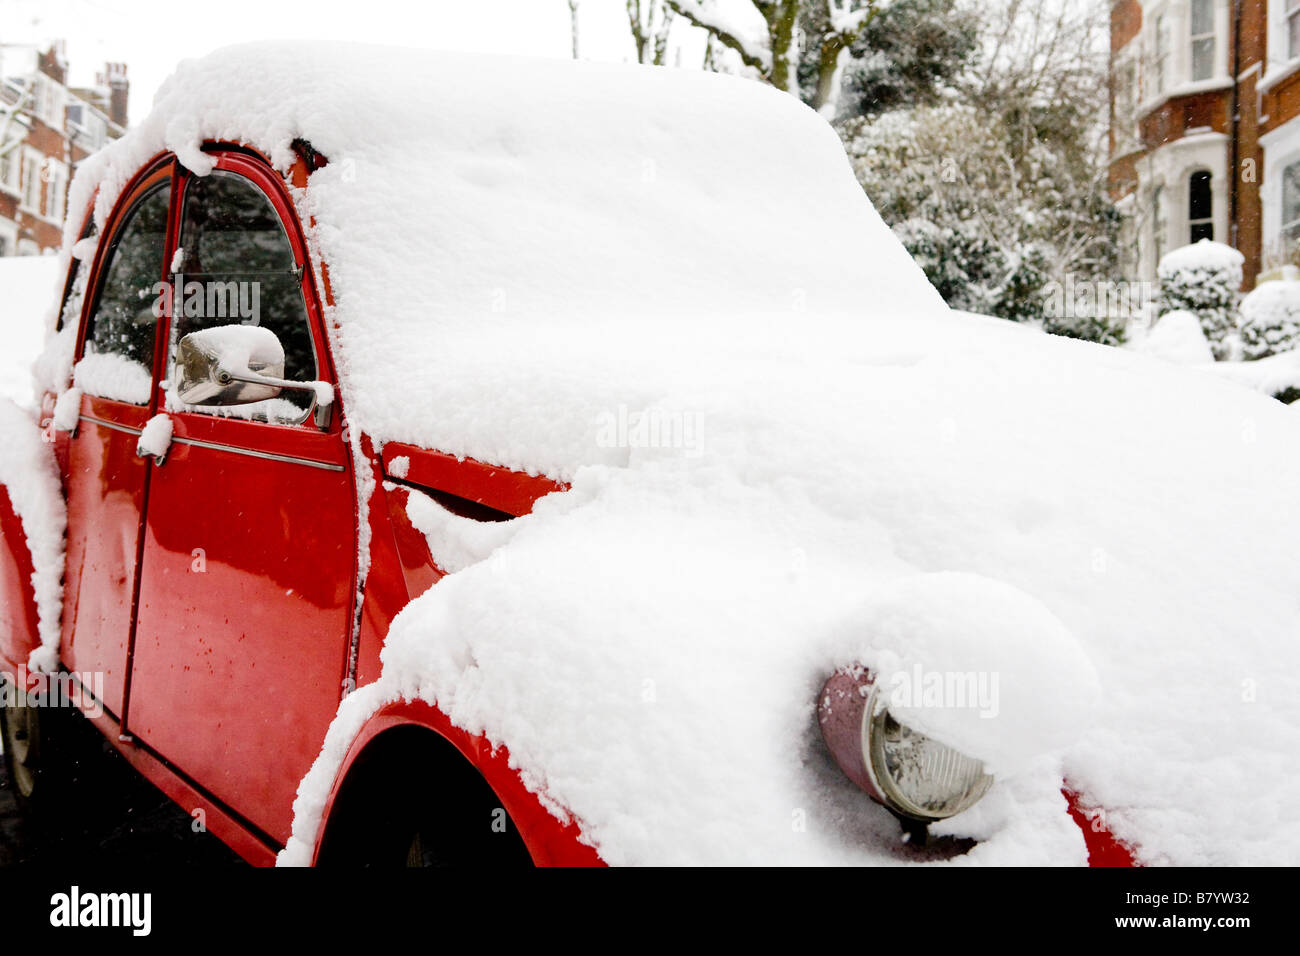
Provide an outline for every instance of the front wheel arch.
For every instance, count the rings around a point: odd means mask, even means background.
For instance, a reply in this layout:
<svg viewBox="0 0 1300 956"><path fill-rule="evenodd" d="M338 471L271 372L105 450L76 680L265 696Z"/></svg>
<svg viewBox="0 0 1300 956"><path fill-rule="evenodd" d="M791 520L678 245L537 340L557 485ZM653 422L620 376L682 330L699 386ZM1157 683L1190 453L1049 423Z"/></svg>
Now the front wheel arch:
<svg viewBox="0 0 1300 956"><path fill-rule="evenodd" d="M381 732L357 755L334 797L315 858L318 866L378 867L412 865L527 866L533 861L515 823L482 774L445 737L419 725L401 725Z"/></svg>

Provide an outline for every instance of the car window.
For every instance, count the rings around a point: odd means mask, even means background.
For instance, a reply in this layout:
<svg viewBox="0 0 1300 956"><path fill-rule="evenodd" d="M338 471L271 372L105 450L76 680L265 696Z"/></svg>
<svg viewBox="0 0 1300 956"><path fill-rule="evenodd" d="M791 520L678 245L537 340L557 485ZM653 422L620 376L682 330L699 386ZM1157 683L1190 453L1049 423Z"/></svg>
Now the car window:
<svg viewBox="0 0 1300 956"><path fill-rule="evenodd" d="M56 332L66 327L76 327L79 322L86 286L93 259L93 241L96 235L96 230L93 217L88 216L86 224L79 238L78 246L74 246L74 251L85 252L80 258L73 257L71 275L65 286L64 298L56 322Z"/></svg>
<svg viewBox="0 0 1300 956"><path fill-rule="evenodd" d="M150 398L157 317L155 313L156 289L162 275L169 202L169 183L164 181L143 195L130 210L115 235L81 358L76 367L76 385L88 394L146 406Z"/></svg>
<svg viewBox="0 0 1300 956"><path fill-rule="evenodd" d="M178 253L173 262L173 286L184 291L174 299L170 357L174 362L177 344L184 335L209 327L237 324L263 326L276 334L285 352L284 378L304 382L317 379L317 367L302 287L302 277L282 221L266 195L253 182L237 174L219 170L189 180L184 197ZM311 392L285 391L276 400L241 406L187 406L187 410L276 422L302 422L311 409Z"/></svg>

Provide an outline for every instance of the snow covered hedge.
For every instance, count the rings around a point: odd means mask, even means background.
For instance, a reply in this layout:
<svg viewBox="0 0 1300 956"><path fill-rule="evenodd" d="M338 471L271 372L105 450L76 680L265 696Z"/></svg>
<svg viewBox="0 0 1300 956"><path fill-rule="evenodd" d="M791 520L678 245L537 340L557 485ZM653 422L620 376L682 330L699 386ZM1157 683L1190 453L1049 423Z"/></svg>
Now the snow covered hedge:
<svg viewBox="0 0 1300 956"><path fill-rule="evenodd" d="M1194 313L1199 318L1203 330L1217 358L1222 359L1228 356L1231 346L1224 341L1236 328L1236 312L1243 272L1244 258L1240 252L1224 244L1204 239L1196 243L1173 250L1161 258L1157 269L1160 284L1159 315L1181 310Z"/></svg>
<svg viewBox="0 0 1300 956"><path fill-rule="evenodd" d="M1255 360L1295 349L1300 346L1300 281L1283 280L1263 283L1245 297L1241 303L1240 336L1245 360Z"/></svg>

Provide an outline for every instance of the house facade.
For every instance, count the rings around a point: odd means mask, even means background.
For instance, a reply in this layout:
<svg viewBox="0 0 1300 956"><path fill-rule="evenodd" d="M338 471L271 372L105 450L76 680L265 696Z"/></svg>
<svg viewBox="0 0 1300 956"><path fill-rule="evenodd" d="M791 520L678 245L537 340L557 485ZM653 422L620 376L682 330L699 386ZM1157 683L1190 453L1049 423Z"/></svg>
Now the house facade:
<svg viewBox="0 0 1300 956"><path fill-rule="evenodd" d="M110 140L122 135L126 127L129 86L125 64L109 63L91 88L72 88L67 84L68 66L61 42L44 49L32 45L0 44L0 255L31 255L48 253L59 248L70 180L77 164Z"/></svg>

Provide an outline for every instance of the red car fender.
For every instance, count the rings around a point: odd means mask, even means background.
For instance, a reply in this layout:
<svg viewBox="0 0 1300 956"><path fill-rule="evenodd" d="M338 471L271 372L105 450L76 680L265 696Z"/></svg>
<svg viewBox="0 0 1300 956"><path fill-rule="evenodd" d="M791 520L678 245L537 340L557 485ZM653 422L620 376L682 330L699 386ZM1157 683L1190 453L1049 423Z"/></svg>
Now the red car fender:
<svg viewBox="0 0 1300 956"><path fill-rule="evenodd" d="M1089 867L1135 867L1139 865L1132 849L1118 839L1106 826L1104 811L1085 806L1082 795L1067 786L1061 790L1066 799L1069 814L1082 831L1089 856Z"/></svg>
<svg viewBox="0 0 1300 956"><path fill-rule="evenodd" d="M549 866L605 866L595 848L581 842L581 832L575 820L562 821L543 805L538 796L525 787L517 771L510 766L509 754L504 746L495 748L484 738L455 727L441 711L423 700L393 702L374 713L354 739L334 780L316 836L313 857L315 863L336 799L354 763L370 743L383 732L402 726L416 726L436 734L452 744L461 755L481 773L498 798L520 834L535 864Z"/></svg>
<svg viewBox="0 0 1300 956"><path fill-rule="evenodd" d="M0 667L12 676L24 669L30 653L40 645L38 612L32 585L33 564L25 530L12 505L6 488L0 484L0 538L4 539L0 552L0 607L5 608L4 627L0 627Z"/></svg>

